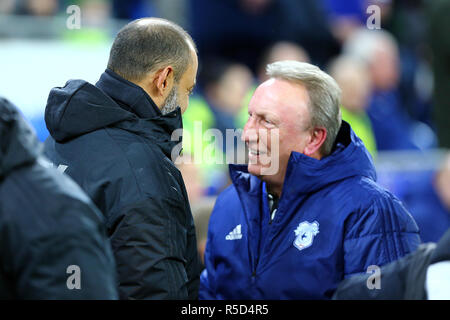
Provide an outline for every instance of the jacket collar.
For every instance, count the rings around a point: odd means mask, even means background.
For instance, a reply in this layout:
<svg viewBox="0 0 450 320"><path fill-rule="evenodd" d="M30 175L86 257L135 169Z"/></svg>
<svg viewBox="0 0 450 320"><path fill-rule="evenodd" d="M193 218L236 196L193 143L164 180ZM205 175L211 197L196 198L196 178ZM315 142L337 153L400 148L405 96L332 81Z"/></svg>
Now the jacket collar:
<svg viewBox="0 0 450 320"><path fill-rule="evenodd" d="M105 92L110 97L117 102L120 106L128 111L135 113L140 118L154 118L162 115L159 109L147 93L139 86L123 78L110 69L106 69L96 84L96 86Z"/></svg>
<svg viewBox="0 0 450 320"><path fill-rule="evenodd" d="M179 107L175 110L167 114L163 115L160 110L146 92L142 88L123 78L107 68L95 85L109 96L122 108L137 115L139 121L124 121L115 126L144 137L158 144L166 156L175 161L174 157L178 156L181 151L182 131L182 121L181 110Z"/></svg>
<svg viewBox="0 0 450 320"><path fill-rule="evenodd" d="M120 128L138 135L145 138L151 142L156 143L161 149L166 156L174 161L177 156L181 153L182 137L182 122L181 109L177 107L177 109L165 115L162 115L158 117L146 119L140 119L132 121L126 121L116 124L115 127Z"/></svg>

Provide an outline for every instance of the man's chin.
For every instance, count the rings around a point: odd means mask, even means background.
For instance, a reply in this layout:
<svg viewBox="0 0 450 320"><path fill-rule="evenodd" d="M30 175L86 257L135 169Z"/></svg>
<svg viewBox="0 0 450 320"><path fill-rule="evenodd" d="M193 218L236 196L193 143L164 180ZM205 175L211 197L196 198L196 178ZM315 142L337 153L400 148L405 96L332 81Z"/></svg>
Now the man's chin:
<svg viewBox="0 0 450 320"><path fill-rule="evenodd" d="M278 172L272 172L274 171L272 167L268 166L268 167L263 166L259 164L248 164L248 172L253 175L257 177L262 179L265 177L269 177L274 175Z"/></svg>
<svg viewBox="0 0 450 320"><path fill-rule="evenodd" d="M259 177L261 174L261 169L262 169L260 165L254 164L248 164L248 172L253 175Z"/></svg>

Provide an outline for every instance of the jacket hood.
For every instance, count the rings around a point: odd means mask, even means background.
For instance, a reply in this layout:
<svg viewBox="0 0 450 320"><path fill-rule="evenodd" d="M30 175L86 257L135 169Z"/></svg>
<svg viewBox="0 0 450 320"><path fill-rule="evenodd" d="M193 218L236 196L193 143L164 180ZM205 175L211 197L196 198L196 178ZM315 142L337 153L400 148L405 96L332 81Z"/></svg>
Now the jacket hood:
<svg viewBox="0 0 450 320"><path fill-rule="evenodd" d="M5 99L0 98L0 178L6 176L9 172L18 167L35 162L38 157L41 153L41 146L31 128L25 121L19 113L15 106Z"/></svg>
<svg viewBox="0 0 450 320"><path fill-rule="evenodd" d="M343 121L336 139L336 146L332 154L320 160L312 158L300 153L292 152L291 156L288 163L283 189L283 193L288 193L303 194L316 191L338 181L346 179L355 176L361 176L369 178L376 181L376 173L372 158L360 139L356 135L347 122ZM235 185L240 185L244 184L248 192L258 192L259 179L249 174L246 165L230 165L230 174Z"/></svg>
<svg viewBox="0 0 450 320"><path fill-rule="evenodd" d="M179 107L174 111L165 115L161 114L160 110L144 90L138 86L124 79L107 68L95 86L83 80L69 80L64 87L57 87L52 89L49 95L45 113L45 119L48 130L55 141L62 143L79 136L105 127L112 126L120 128L150 139L158 143L165 153L170 155L171 149L181 141L181 134L178 140L171 142L171 136L173 131L182 127L181 111Z"/></svg>
<svg viewBox="0 0 450 320"><path fill-rule="evenodd" d="M98 129L111 125L124 120L133 119L133 114L123 109L113 100L101 90L89 83L83 80L69 80L64 87L57 87L52 89L49 95L45 112L45 121L48 129L52 137L58 142L63 142Z"/></svg>

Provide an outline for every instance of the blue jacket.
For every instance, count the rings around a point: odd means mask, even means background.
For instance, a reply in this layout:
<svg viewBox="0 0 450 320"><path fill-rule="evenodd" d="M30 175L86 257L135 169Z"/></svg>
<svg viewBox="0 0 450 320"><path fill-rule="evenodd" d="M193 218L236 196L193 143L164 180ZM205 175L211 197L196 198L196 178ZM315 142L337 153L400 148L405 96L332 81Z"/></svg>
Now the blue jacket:
<svg viewBox="0 0 450 320"><path fill-rule="evenodd" d="M365 272L371 264L380 266L397 259L416 249L420 243L417 225L411 216L397 198L376 184L376 174L370 155L359 138L355 135L347 123L343 122L337 138L337 147L331 155L319 161L296 152L292 152L288 165L282 193L275 218L270 224L269 210L265 183L248 173L246 166L230 165L230 173L233 184L218 197L210 219L205 257L205 269L201 276L200 299L325 299L331 297L339 282L349 275Z"/></svg>

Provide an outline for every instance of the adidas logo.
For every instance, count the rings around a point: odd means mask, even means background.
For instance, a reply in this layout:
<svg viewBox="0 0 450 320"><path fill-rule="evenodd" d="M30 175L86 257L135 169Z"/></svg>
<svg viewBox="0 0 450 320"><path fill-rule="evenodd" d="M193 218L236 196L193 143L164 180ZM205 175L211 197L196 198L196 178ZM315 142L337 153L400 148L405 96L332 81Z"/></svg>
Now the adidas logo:
<svg viewBox="0 0 450 320"><path fill-rule="evenodd" d="M241 224L239 224L224 238L227 240L238 240L242 238L241 228Z"/></svg>

